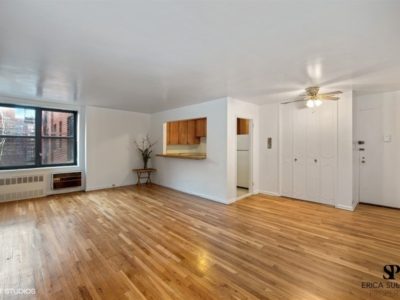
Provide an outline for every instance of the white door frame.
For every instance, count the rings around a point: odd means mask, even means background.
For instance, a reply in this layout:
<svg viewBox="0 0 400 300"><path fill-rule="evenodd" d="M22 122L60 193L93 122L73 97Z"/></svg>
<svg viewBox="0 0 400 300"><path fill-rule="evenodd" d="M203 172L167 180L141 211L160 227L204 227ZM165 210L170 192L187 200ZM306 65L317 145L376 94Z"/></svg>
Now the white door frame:
<svg viewBox="0 0 400 300"><path fill-rule="evenodd" d="M234 140L235 148L234 155L234 159L235 163L234 164L235 190L236 200L238 200L249 196L254 193L254 176L253 172L254 168L253 164L254 162L253 155L254 157L254 121L252 117L239 115L235 115L235 120L234 118L235 123L234 130L235 128ZM240 196L237 195L237 139L237 119L245 119L249 120L249 191L247 194Z"/></svg>
<svg viewBox="0 0 400 300"><path fill-rule="evenodd" d="M283 196L282 189L282 165L283 161L282 148L283 150L282 143L282 139L283 135L282 130L282 121L283 123L282 117L282 113L283 105L288 105L286 104L279 103L278 116L278 182L279 192L279 196Z"/></svg>

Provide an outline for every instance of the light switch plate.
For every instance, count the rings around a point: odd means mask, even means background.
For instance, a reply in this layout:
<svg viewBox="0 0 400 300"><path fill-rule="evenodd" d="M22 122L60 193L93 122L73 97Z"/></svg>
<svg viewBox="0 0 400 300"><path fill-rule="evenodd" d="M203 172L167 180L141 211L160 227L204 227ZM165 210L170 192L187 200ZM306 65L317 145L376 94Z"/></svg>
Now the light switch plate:
<svg viewBox="0 0 400 300"><path fill-rule="evenodd" d="M386 143L390 143L392 140L392 136L390 135L385 135L384 138L384 142Z"/></svg>

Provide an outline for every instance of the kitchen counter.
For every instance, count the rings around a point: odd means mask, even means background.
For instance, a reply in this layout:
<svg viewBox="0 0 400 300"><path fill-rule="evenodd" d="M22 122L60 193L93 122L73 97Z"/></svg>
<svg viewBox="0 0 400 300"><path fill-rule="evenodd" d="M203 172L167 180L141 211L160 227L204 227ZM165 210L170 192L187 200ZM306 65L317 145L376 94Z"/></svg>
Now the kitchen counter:
<svg viewBox="0 0 400 300"><path fill-rule="evenodd" d="M206 154L204 153L165 153L163 154L157 154L157 156L162 157L171 158L188 159L197 160L201 160L206 159Z"/></svg>

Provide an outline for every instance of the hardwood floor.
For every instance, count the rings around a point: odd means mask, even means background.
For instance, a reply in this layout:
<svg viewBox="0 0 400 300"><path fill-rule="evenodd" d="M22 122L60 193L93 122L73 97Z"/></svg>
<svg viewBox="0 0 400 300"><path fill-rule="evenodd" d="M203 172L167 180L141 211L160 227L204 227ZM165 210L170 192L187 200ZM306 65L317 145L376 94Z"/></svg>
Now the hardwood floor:
<svg viewBox="0 0 400 300"><path fill-rule="evenodd" d="M400 297L400 289L362 289L362 282L388 282L382 278L385 264L400 264L400 210L360 205L354 213L305 202L266 196L253 196L227 206L153 185L154 186L130 187L84 193L77 193L32 200L0 204L1 245L0 299L80 299L289 299L387 299ZM36 295L15 297L4 293L4 289L36 288Z"/></svg>

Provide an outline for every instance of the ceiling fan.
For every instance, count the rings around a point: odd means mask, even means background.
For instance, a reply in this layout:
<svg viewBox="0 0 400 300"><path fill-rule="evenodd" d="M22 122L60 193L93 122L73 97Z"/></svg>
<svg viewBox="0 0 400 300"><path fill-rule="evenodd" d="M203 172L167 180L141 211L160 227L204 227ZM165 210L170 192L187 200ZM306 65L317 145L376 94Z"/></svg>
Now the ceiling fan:
<svg viewBox="0 0 400 300"><path fill-rule="evenodd" d="M296 102L302 102L302 101L306 102L306 106L310 108L317 107L321 105L323 101L327 100L330 101L336 101L340 99L341 98L335 96L343 93L342 91L336 91L325 93L319 93L319 91L320 87L316 86L312 87L309 87L305 89L306 93L301 95L302 99L297 99L290 101L288 101L281 104L286 104Z"/></svg>

